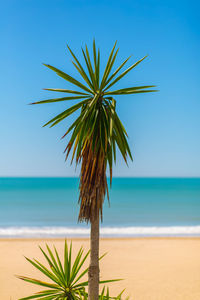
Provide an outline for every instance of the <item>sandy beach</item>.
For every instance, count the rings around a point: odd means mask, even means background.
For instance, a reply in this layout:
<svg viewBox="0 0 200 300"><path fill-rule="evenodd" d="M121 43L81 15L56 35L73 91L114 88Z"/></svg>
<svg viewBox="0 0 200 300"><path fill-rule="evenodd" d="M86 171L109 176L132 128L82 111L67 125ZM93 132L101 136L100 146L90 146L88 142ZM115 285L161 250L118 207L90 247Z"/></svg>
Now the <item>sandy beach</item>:
<svg viewBox="0 0 200 300"><path fill-rule="evenodd" d="M116 294L126 287L125 295L130 295L130 299L143 300L200 300L200 238L133 238L127 239L123 239L102 239L100 243L101 253L108 252L106 256L101 262L101 279L124 278L121 282L110 284L110 290L113 296L118 295ZM15 278L14 274L24 275L32 277L43 277L25 260L24 256L31 258L37 258L45 262L37 245L45 246L45 241L50 245L55 244L61 254L63 250L63 239L51 239L47 240L35 239L1 239L0 244L0 300L15 300L27 296L37 291L39 288ZM73 239L74 254L82 244L88 250L89 244L89 239Z"/></svg>

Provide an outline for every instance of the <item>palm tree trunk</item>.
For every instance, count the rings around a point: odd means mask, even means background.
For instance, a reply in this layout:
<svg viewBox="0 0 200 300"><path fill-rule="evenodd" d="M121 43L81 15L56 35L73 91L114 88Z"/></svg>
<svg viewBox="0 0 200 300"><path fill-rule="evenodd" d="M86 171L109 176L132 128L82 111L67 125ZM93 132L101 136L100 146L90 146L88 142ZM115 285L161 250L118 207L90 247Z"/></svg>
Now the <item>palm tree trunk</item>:
<svg viewBox="0 0 200 300"><path fill-rule="evenodd" d="M99 212L95 212L97 213L92 217L91 222L90 243L90 251L91 249L90 256L90 264L88 272L88 280L89 284L88 287L88 299L91 300L98 300L99 294Z"/></svg>

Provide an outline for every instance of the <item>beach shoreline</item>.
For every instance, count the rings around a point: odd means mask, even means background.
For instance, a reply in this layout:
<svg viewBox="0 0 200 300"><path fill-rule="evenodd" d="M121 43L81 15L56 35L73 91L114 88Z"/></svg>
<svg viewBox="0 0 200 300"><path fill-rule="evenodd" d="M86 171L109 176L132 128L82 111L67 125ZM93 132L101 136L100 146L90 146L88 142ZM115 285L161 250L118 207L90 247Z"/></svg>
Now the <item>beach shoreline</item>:
<svg viewBox="0 0 200 300"><path fill-rule="evenodd" d="M100 274L102 279L124 278L124 280L117 283L113 283L109 284L111 295L115 296L122 290L126 288L124 295L130 295L130 299L143 300L200 300L200 238L196 237L161 237L115 238L101 238L100 243L100 254L107 252L100 265ZM63 254L64 238L5 238L0 239L0 299L5 300L16 300L22 297L28 296L41 289L18 279L13 275L23 275L43 279L45 278L25 260L24 256L31 258L36 258L46 264L38 245L40 245L44 248L46 243L51 246L54 244L61 255ZM77 253L80 246L84 246L85 252L89 247L89 238L67 238L68 242L73 241L73 254Z"/></svg>

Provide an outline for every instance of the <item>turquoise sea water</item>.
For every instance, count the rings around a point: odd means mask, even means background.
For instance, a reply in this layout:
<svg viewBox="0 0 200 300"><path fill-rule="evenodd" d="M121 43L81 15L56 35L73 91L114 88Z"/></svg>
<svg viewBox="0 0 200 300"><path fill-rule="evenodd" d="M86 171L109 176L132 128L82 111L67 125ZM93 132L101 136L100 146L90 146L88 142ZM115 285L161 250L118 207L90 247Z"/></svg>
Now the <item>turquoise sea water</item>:
<svg viewBox="0 0 200 300"><path fill-rule="evenodd" d="M114 178L112 188L110 191L110 208L107 199L105 199L104 210L104 216L101 231L102 236L163 236L167 235L200 236L200 178L193 179L175 178ZM83 223L77 223L78 213L79 208L78 201L78 178L0 178L0 237L41 236L88 236L90 227Z"/></svg>

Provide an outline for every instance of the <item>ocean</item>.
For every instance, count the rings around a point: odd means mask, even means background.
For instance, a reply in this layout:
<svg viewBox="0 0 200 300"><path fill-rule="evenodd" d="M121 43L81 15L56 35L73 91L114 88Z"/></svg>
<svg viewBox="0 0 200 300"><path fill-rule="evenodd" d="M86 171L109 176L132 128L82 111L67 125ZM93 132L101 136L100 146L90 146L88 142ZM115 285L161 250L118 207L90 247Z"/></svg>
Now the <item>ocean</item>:
<svg viewBox="0 0 200 300"><path fill-rule="evenodd" d="M159 236L200 236L200 178L114 178L112 186L110 190L110 205L105 198L103 213L103 221L101 224L101 237L126 237ZM89 225L77 222L79 209L78 200L78 187L79 183L78 178L0 178L0 238L33 237L85 237L89 236Z"/></svg>

